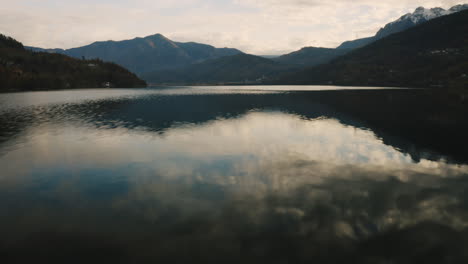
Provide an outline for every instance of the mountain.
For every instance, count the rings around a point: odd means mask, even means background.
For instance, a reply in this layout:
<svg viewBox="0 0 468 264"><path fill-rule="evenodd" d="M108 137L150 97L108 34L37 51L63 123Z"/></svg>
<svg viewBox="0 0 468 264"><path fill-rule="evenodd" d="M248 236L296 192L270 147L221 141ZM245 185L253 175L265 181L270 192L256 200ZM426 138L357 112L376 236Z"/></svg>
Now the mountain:
<svg viewBox="0 0 468 264"><path fill-rule="evenodd" d="M327 63L336 58L345 54L354 49L365 46L371 43L395 33L400 32L438 17L455 13L468 9L468 4L463 5L458 5L446 10L439 8L426 9L422 7L417 8L414 13L409 13L403 16L399 19L393 22L388 24L377 32L375 36L345 42L335 49L325 48L305 47L298 51L275 58L273 59L281 63L305 66L314 66Z"/></svg>
<svg viewBox="0 0 468 264"><path fill-rule="evenodd" d="M341 56L347 53L350 50L342 49L319 48L313 47L305 47L300 50L275 58L274 60L281 63L302 66L313 66L326 63L337 57Z"/></svg>
<svg viewBox="0 0 468 264"><path fill-rule="evenodd" d="M277 83L298 84L326 84L349 85L380 86L411 87L459 87L464 88L468 87L468 9L451 15L443 16L401 32L389 36L362 48L353 51L327 64L314 67L281 77Z"/></svg>
<svg viewBox="0 0 468 264"><path fill-rule="evenodd" d="M241 53L239 50L226 48L218 48L208 45L191 42L187 43L174 42L160 34L156 34L147 37L121 41L112 41L96 42L86 46L66 50L54 49L42 49L30 47L32 50L63 54L77 58L85 57L86 59L97 58L102 60L116 63L138 74L159 70L179 68L211 59L219 58L225 56L229 56Z"/></svg>
<svg viewBox="0 0 468 264"><path fill-rule="evenodd" d="M441 8L437 8L427 9L423 7L418 7L413 13L409 13L404 15L397 20L388 24L377 32L375 36L351 41L347 41L340 45L337 49L355 49L369 44L375 41L383 38L395 33L401 32L415 26L426 22L439 17L452 14L458 12L468 9L468 3L463 5L457 5L447 10Z"/></svg>
<svg viewBox="0 0 468 264"><path fill-rule="evenodd" d="M293 67L281 64L272 60L257 56L242 53L242 54L233 55L211 60L196 64L180 69L157 71L151 73L143 74L142 78L153 84L211 84L242 83L246 84L259 83L265 79L273 76L280 72L291 70Z"/></svg>
<svg viewBox="0 0 468 264"><path fill-rule="evenodd" d="M28 90L43 89L87 88L108 87L123 87L127 88L136 87L145 87L146 83L127 70L113 63L105 63L100 60L81 60L69 57L62 54L53 54L42 52L36 52L25 49L21 43L11 38L0 34L0 91Z"/></svg>
<svg viewBox="0 0 468 264"><path fill-rule="evenodd" d="M142 75L142 78L153 84L256 84L280 74L290 73L305 66L310 66L322 64L348 52L348 50L341 50L321 48L306 47L299 51L274 58L268 58L246 54L239 54L206 61L178 69L153 71Z"/></svg>

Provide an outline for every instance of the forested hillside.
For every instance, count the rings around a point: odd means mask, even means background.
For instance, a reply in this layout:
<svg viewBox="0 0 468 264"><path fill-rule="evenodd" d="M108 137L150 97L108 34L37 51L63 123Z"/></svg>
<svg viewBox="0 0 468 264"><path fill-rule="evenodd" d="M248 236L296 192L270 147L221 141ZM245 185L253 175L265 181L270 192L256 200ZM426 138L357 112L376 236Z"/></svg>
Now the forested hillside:
<svg viewBox="0 0 468 264"><path fill-rule="evenodd" d="M0 91L34 90L45 89L91 88L106 87L124 87L129 88L146 86L145 82L132 73L118 65L113 63L106 63L99 60L81 60L73 58L60 54L54 54L42 52L35 52L25 49L21 43L9 37L0 34Z"/></svg>

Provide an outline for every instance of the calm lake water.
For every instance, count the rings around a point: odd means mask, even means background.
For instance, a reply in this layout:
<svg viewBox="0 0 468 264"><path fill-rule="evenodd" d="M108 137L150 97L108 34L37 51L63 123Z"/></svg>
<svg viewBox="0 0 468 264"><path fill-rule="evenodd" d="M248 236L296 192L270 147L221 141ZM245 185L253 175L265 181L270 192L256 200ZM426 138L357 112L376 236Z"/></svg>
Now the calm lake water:
<svg viewBox="0 0 468 264"><path fill-rule="evenodd" d="M166 263L330 263L355 261L361 263L400 263L408 259L425 262L447 263L467 259L468 231L468 165L462 162L454 162L443 155L424 155L429 151L393 135L391 144L364 122L319 100L309 100L315 90L341 90L339 87L282 87L217 87L56 91L0 94L0 258L19 263L43 258L64 263L138 263L162 261Z"/></svg>

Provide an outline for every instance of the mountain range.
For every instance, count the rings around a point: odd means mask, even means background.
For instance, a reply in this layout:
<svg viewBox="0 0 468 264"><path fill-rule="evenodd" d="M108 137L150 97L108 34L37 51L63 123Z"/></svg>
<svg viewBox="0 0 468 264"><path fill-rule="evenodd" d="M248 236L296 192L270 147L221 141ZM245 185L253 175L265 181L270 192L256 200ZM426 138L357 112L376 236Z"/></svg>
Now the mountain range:
<svg viewBox="0 0 468 264"><path fill-rule="evenodd" d="M298 51L288 54L273 58L267 58L243 53L231 56L226 56L181 68L149 72L140 76L151 83L164 84L219 84L234 83L245 84L260 83L268 79L274 78L276 75L294 71L307 66L314 66L326 63L339 56L346 54L349 50L308 47L305 47Z"/></svg>
<svg viewBox="0 0 468 264"><path fill-rule="evenodd" d="M283 76L273 83L292 84L323 84L346 85L373 86L416 87L455 87L464 88L468 87L468 9L454 14L440 17L398 33L394 34L376 41L362 48L355 50L328 63L313 67Z"/></svg>
<svg viewBox="0 0 468 264"><path fill-rule="evenodd" d="M96 58L117 63L135 73L152 84L214 84L237 83L270 83L275 81L297 83L318 83L355 84L367 85L374 84L402 86L409 85L415 86L430 85L449 85L443 81L421 81L421 75L411 81L403 81L402 76L395 73L396 69L403 69L401 65L389 68L385 66L397 61L402 62L426 61L416 67L433 72L427 66L427 62L448 66L457 61L463 49L451 47L449 42L437 47L440 49L427 50L424 44L410 36L406 36L409 41L400 38L398 43L389 44L389 38L443 17L448 17L468 9L468 4L454 6L447 10L440 8L428 9L421 7L384 26L372 37L345 42L335 49L329 48L305 47L297 51L277 57L262 57L243 53L237 49L219 48L194 42L184 43L172 41L160 34L130 40L97 42L83 47L65 50L53 49L28 48L37 51L65 54L77 58ZM435 29L433 33L427 32L418 36L433 44L433 39L442 37L450 39L454 37L444 33L465 34L450 29L442 34ZM363 69L364 65L383 68L392 74L383 78L375 78L380 82L373 81L371 69ZM360 79L345 71L338 62L353 61L346 64L347 71L363 70ZM440 59L433 58L427 52L440 52ZM367 53L367 59L357 58ZM397 76L394 82L389 81L392 76ZM373 45L381 41L388 44ZM379 48L384 45L389 51ZM339 67L332 74L334 66ZM411 73L416 74L412 69L408 69ZM388 57L392 52L395 57ZM346 78L339 74L346 74ZM319 72L320 76L313 72ZM442 68L440 73L445 72Z"/></svg>
<svg viewBox="0 0 468 264"><path fill-rule="evenodd" d="M116 63L126 68L135 73L140 74L157 70L162 70L180 68L207 60L242 53L238 49L218 48L208 45L191 42L187 43L175 42L167 38L160 34L155 34L147 37L121 41L110 41L96 42L86 46L64 50L62 49L44 49L32 47L27 47L34 51L41 51L64 54L72 57L79 58L93 59L98 58L102 60Z"/></svg>
<svg viewBox="0 0 468 264"><path fill-rule="evenodd" d="M177 69L157 71L143 74L142 78L153 84L249 84L260 83L281 73L290 72L299 68L292 65L282 64L273 60L253 55L241 53L236 55L219 58Z"/></svg>
<svg viewBox="0 0 468 264"><path fill-rule="evenodd" d="M414 36L406 33L395 40L394 36L420 26L441 17L448 17L465 9L468 5L458 5L446 11L440 8L430 9L419 8L412 14L407 14L398 20L387 25L377 33L376 37L365 46L357 49L349 49L339 48L335 49L307 47L295 52L271 59L256 57L252 55L223 57L190 66L169 71L155 71L142 75L142 78L153 84L210 84L241 83L322 84L394 86L459 86L464 83L459 77L463 75L462 71L464 39L468 36L462 29L467 23L457 22L450 22L439 27L435 27L422 31L416 30ZM363 43L371 39L357 40ZM431 78L427 78L426 73L430 73ZM451 40L459 40L452 44ZM407 24L410 20L414 24Z"/></svg>

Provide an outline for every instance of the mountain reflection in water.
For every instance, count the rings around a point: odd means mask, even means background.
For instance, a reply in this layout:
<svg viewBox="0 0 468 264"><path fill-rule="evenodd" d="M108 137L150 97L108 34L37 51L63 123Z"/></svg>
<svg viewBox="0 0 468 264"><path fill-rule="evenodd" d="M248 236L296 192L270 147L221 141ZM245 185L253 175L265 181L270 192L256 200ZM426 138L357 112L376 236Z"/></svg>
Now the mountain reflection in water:
<svg viewBox="0 0 468 264"><path fill-rule="evenodd" d="M448 162L451 153L428 153L427 144L421 152L406 138L381 139L360 119L339 111L325 100L311 100L309 93L276 92L240 93L190 93L175 89L154 92L146 90L93 98L93 90L83 91L86 100L68 100L34 105L21 100L21 95L0 111L0 220L0 256L8 263L20 263L45 259L50 262L82 263L87 262L138 263L163 261L173 263L215 262L230 263L340 263L459 263L467 260L468 232L468 166L460 162ZM386 99L390 91L381 91ZM35 93L27 93L28 101ZM322 99L325 95L315 94Z"/></svg>

